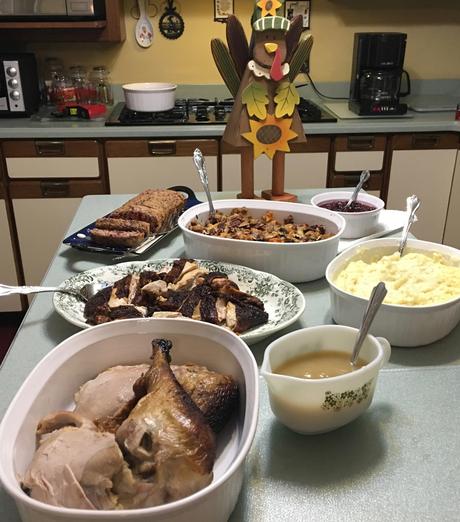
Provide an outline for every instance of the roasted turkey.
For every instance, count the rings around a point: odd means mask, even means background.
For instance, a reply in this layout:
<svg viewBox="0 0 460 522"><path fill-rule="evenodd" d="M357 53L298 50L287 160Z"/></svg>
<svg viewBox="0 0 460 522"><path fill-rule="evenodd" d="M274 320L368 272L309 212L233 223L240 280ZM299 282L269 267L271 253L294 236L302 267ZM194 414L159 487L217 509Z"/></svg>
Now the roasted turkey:
<svg viewBox="0 0 460 522"><path fill-rule="evenodd" d="M152 342L152 363L149 369L134 385L135 394L142 397L116 432L116 438L129 465L130 469L116 487L120 503L126 508L138 508L154 506L183 498L203 488L211 482L213 475L212 471L216 449L214 434L201 412L178 382L169 365L169 353L171 342L164 339L157 339Z"/></svg>

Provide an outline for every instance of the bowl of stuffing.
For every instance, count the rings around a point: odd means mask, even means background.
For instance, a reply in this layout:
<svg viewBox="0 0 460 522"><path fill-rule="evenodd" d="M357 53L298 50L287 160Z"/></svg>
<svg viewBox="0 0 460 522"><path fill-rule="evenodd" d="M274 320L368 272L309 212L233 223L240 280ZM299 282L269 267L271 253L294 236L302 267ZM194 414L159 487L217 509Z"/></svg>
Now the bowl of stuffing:
<svg viewBox="0 0 460 522"><path fill-rule="evenodd" d="M328 263L337 255L339 240L345 228L345 221L343 217L332 211L304 204L261 200L231 199L214 201L216 212L214 217L209 217L209 208L207 203L197 205L183 213L177 222L182 232L187 256L242 265L271 273L289 282L307 282L323 277Z"/></svg>

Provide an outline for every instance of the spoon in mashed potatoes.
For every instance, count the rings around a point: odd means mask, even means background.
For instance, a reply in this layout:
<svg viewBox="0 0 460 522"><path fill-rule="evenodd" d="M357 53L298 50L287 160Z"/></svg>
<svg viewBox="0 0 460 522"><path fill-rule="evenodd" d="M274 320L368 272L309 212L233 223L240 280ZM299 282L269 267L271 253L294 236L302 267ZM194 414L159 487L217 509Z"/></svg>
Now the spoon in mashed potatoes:
<svg viewBox="0 0 460 522"><path fill-rule="evenodd" d="M406 203L407 220L403 230L398 250L401 257L403 254L403 252L406 245L410 228L417 219L415 214L419 207L421 203L419 199L416 195L412 195L407 198Z"/></svg>
<svg viewBox="0 0 460 522"><path fill-rule="evenodd" d="M358 334L356 339L351 358L351 364L353 367L358 359L359 352L377 312L381 305L387 293L387 290L384 282L379 282L373 289L366 308Z"/></svg>

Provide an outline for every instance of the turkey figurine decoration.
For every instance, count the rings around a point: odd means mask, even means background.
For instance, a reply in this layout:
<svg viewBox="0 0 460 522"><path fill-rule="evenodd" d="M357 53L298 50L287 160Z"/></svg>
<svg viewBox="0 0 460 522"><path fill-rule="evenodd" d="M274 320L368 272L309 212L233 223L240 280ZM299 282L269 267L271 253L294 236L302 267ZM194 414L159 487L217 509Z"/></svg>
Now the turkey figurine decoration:
<svg viewBox="0 0 460 522"><path fill-rule="evenodd" d="M272 188L261 191L264 199L295 201L297 197L284 191L285 153L290 152L292 144L305 142L306 138L297 108L300 99L293 81L308 58L313 41L311 36L302 37L302 17L298 16L292 22L276 13L284 8L280 0L261 0L256 3L252 20L252 37L249 45L240 21L233 15L228 18L226 35L228 48L222 40L214 39L211 43L212 54L220 73L235 100L222 140L241 151L241 193L239 197L252 199L256 197L254 193L254 160L263 153L272 160Z"/></svg>

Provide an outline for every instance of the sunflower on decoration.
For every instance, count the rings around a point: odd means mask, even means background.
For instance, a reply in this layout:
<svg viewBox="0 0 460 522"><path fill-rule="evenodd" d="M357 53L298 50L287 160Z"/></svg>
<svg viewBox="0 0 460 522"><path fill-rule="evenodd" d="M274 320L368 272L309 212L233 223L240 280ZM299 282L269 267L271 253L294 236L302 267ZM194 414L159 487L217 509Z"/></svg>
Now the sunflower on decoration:
<svg viewBox="0 0 460 522"><path fill-rule="evenodd" d="M219 39L212 40L211 47L215 62L224 81L235 99L234 105L222 140L241 151L241 198L254 198L254 161L260 154L266 154L272 161L272 188L261 192L265 199L296 200L296 196L284 192L285 153L290 152L292 144L306 141L301 120L297 110L300 99L293 82L301 67L308 59L313 41L311 36L302 37L302 17L298 16L291 22L279 13L285 8L281 0L258 0L255 5L252 21L252 33L250 46L247 41L242 25L236 17L229 16L226 34L228 47Z"/></svg>

